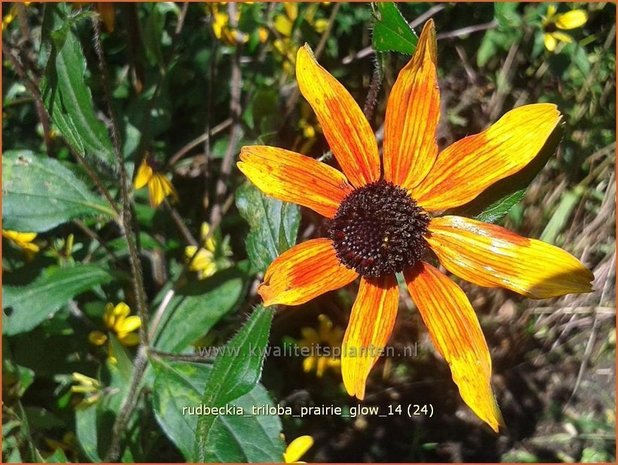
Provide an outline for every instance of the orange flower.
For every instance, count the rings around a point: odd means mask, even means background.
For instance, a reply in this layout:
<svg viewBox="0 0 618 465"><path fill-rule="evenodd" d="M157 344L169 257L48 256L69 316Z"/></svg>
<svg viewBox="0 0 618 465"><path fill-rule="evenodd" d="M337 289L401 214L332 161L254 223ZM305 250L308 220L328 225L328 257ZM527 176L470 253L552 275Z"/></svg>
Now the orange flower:
<svg viewBox="0 0 618 465"><path fill-rule="evenodd" d="M308 45L298 51L296 69L299 88L316 113L325 136L343 172L305 156L275 147L255 146L243 147L238 168L257 186L270 196L305 206L330 219L328 236L300 243L278 257L267 270L259 292L265 304L299 305L323 293L349 284L360 275L360 285L342 345L341 372L347 392L360 399L364 397L367 377L390 337L397 315L399 295L396 273L403 273L407 286L436 347L448 363L464 402L496 432L502 419L491 388L491 358L479 322L465 293L451 279L427 262L429 250L433 251L442 265L453 274L482 286L506 288L533 298L546 298L571 293L590 292L593 275L575 258L557 247L512 233L501 227L456 216L435 217L442 211L465 204L494 183L524 168L538 153L562 118L553 104L526 105L510 111L485 131L465 138L439 153L435 135L440 107L436 68L436 45L434 23L430 20L424 27L414 56L399 74L387 103L382 164L375 137L359 106L341 84L316 62Z"/></svg>

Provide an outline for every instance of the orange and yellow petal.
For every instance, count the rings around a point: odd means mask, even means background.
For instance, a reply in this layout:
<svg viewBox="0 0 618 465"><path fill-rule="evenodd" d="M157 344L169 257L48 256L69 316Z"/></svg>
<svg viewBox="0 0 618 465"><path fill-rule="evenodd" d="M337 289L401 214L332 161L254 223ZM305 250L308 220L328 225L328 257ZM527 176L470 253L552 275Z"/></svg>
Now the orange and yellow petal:
<svg viewBox="0 0 618 465"><path fill-rule="evenodd" d="M359 275L353 270L349 269L342 265L337 257L332 241L324 238L307 241L297 245L285 252L272 262L265 274L264 281L257 290L267 307L276 304L291 305L300 305L326 292L338 289L352 282Z"/></svg>
<svg viewBox="0 0 618 465"><path fill-rule="evenodd" d="M133 184L135 189L139 189L147 185L153 175L153 170L147 162L146 157L144 159L138 168Z"/></svg>
<svg viewBox="0 0 618 465"><path fill-rule="evenodd" d="M241 151L238 167L243 174L261 190L266 194L281 200L298 204L307 207L328 218L333 218L341 202L352 190L344 175L336 169L307 156L279 148L264 146L244 146Z"/></svg>
<svg viewBox="0 0 618 465"><path fill-rule="evenodd" d="M413 269L406 270L404 274L410 294L418 309L436 348L448 363L455 383L458 387L461 397L474 412L496 432L502 423L502 418L491 388L491 360L488 348L477 317L465 293L451 280L437 269L429 264L422 262Z"/></svg>
<svg viewBox="0 0 618 465"><path fill-rule="evenodd" d="M360 107L346 89L329 73L317 63L309 46L305 45L298 50L296 64L296 75L300 91L313 109L331 149L339 164L350 182L356 187L360 187L368 183L379 180L381 168L377 144L374 134Z"/></svg>
<svg viewBox="0 0 618 465"><path fill-rule="evenodd" d="M358 294L351 311L350 320L344 336L341 354L341 369L344 386L349 394L361 400L364 398L366 381L371 369L377 361L391 334L395 323L398 308L399 292L396 277L391 274L380 278L374 279L361 278Z"/></svg>
<svg viewBox="0 0 618 465"><path fill-rule="evenodd" d="M413 191L413 196L422 207L429 211L442 210L462 205L470 201L494 183L521 170L537 155L561 120L561 115L555 105L542 103L522 106L508 112L493 125L481 133L469 136L451 145L439 154L433 167L427 176Z"/></svg>
<svg viewBox="0 0 618 465"><path fill-rule="evenodd" d="M435 161L438 153L436 138L436 131L440 114L440 97L437 79L436 64L436 42L435 29L432 19L426 23L419 39L417 48L411 60L400 72L389 97L385 120L384 155L384 175L385 179L405 188L412 188L422 181L429 172Z"/></svg>
<svg viewBox="0 0 618 465"><path fill-rule="evenodd" d="M578 28L582 26L586 23L588 19L588 15L586 11L581 9L575 9L561 14L556 17L555 22L556 27L563 30L568 30Z"/></svg>
<svg viewBox="0 0 618 465"><path fill-rule="evenodd" d="M592 291L593 274L579 260L560 248L538 240L526 238L513 233L502 227L456 216L447 216L432 219L426 239L442 264L450 271L461 278L479 285L489 287L503 287L528 297L537 299L554 297L572 293L584 293Z"/></svg>

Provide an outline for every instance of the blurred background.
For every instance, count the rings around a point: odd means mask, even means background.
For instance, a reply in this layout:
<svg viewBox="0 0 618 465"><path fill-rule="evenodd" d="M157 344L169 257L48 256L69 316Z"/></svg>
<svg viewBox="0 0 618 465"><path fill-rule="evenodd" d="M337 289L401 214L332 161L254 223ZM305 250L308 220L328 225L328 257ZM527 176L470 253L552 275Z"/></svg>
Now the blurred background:
<svg viewBox="0 0 618 465"><path fill-rule="evenodd" d="M494 361L494 389L508 427L497 436L463 404L446 364L436 352L410 299L404 293L391 343L396 353L379 361L369 378L364 406L415 405L432 407L433 415L355 416L280 417L286 441L309 434L315 442L302 459L309 462L374 461L615 462L615 111L616 5L608 3L397 3L404 20L417 32L432 17L438 33L438 64L442 106L438 140L441 148L489 126L508 110L527 103L553 102L564 115L564 129L557 147L513 198L505 217L495 220L513 231L560 246L582 260L595 273L594 293L533 302L508 291L480 288L458 280L478 314ZM377 42L372 33L377 24L388 27L383 10L369 3L159 3L86 3L70 6L71 25L83 48L85 63L79 74L92 93L96 117L107 123L104 86L109 85L128 171L135 179L140 164L166 179L158 188L165 201L153 204L153 185L134 189L134 210L148 300L157 303L171 279L207 283L209 293L228 285L224 274L250 260L233 301L181 350L222 345L234 335L252 306L260 301L255 291L262 269L245 242L256 220L249 207L255 193L234 166L241 146L258 143L282 147L318 158L329 151L314 114L297 90L294 67L297 48L308 42L323 66L343 83L365 110L380 140L387 95L408 55L406 42ZM3 337L3 459L10 462L43 459L92 460L77 411L84 401L98 402L93 383L70 374L76 372L100 382L101 368L112 355L105 342L111 331L132 358L131 324L110 323L105 303L125 301L135 310L133 288L121 279L76 297L34 329ZM54 117L50 120L37 96L50 52L45 37L45 5L3 3L2 151L34 151L56 159L95 189L83 167L77 164ZM50 267L74 263L113 263L118 277L127 272L127 250L116 227L98 219L73 219L28 239L3 232L3 285L25 286ZM261 382L275 403L292 407L338 405L346 412L357 403L344 392L337 360L325 358L267 357ZM356 291L355 284L299 307L278 310L269 336L272 348L318 343L334 346L340 341ZM146 388L140 421L143 446L131 460L182 461L186 459L149 407L151 399ZM298 242L321 235L325 228L317 215L303 208L297 216ZM100 73L88 18L102 18L101 41L110 76L107 84ZM113 196L118 195L116 170L99 161L94 164ZM204 222L215 228L209 253L186 262L209 231Z"/></svg>

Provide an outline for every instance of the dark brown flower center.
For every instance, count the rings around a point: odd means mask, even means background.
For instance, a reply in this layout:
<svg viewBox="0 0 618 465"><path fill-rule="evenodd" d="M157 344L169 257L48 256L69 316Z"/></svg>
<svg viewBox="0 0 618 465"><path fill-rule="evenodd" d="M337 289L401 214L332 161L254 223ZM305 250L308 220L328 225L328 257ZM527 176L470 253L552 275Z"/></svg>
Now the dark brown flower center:
<svg viewBox="0 0 618 465"><path fill-rule="evenodd" d="M389 182L381 180L356 189L343 200L329 228L329 236L333 241L338 258L346 266L355 270L361 275L367 277L378 277L402 271L404 268L414 266L420 259L426 247L426 243L423 237L426 233L430 218L407 193L404 189Z"/></svg>

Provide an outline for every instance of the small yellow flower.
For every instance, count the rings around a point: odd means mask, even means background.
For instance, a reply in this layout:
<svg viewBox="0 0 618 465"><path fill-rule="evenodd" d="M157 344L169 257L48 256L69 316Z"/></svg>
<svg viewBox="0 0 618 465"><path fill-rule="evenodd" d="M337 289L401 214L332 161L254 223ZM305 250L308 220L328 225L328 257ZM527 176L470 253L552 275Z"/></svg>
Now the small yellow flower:
<svg viewBox="0 0 618 465"><path fill-rule="evenodd" d="M177 194L172 184L165 175L156 171L151 165L147 156L146 156L139 167L134 180L134 188L139 189L147 185L148 187L150 203L153 208L155 208L159 206L167 196L172 196L174 200L178 200Z"/></svg>
<svg viewBox="0 0 618 465"><path fill-rule="evenodd" d="M317 331L313 328L309 327L305 327L301 329L303 337L299 342L300 347L310 347L312 351L323 350L331 350L336 347L340 347L343 337L343 330L333 324L333 322L324 314L318 315L319 327ZM304 372L308 373L315 370L317 378L321 378L326 370L330 368L337 372L340 372L340 358L323 354L317 353L306 357L303 359L303 368Z"/></svg>
<svg viewBox="0 0 618 465"><path fill-rule="evenodd" d="M10 230L2 230L2 236L8 240L17 247L21 249L26 255L26 256L30 258L40 250L39 246L32 242L37 238L37 234L33 232L21 232Z"/></svg>
<svg viewBox="0 0 618 465"><path fill-rule="evenodd" d="M197 250L197 254L190 264L189 269L198 273L198 279L205 279L213 275L217 270L217 266L214 253L216 249L216 245L213 236L209 237L204 243L204 241L208 236L210 231L210 227L208 223L204 222L201 228L201 236L202 244L198 250L197 246L189 246L185 247L185 258L187 262L192 258Z"/></svg>
<svg viewBox="0 0 618 465"><path fill-rule="evenodd" d="M98 380L77 372L72 372L72 380L74 384L71 387L71 392L77 394L83 394L83 399L77 404L77 408L85 408L90 406L97 402L100 398L102 393L101 385Z"/></svg>
<svg viewBox="0 0 618 465"><path fill-rule="evenodd" d="M216 38L230 45L234 45L237 43L245 43L249 40L249 36L235 28L230 28L230 19L228 14L222 11L221 12L217 6L211 6L212 24L213 32ZM237 12L236 17L236 21L237 23L240 16L240 12Z"/></svg>
<svg viewBox="0 0 618 465"><path fill-rule="evenodd" d="M582 9L574 9L564 13L557 14L557 9L555 5L549 5L547 12L547 16L543 17L542 25L544 33L544 43L547 50L552 52L556 49L558 42L570 43L574 41L570 35L560 31L562 30L569 30L578 28L582 26L587 22L588 18L587 12Z"/></svg>
<svg viewBox="0 0 618 465"><path fill-rule="evenodd" d="M292 441L286 448L283 457L285 463L305 463L298 460L313 446L314 442L313 438L309 435L305 435L297 438Z"/></svg>
<svg viewBox="0 0 618 465"><path fill-rule="evenodd" d="M18 9L18 5L15 3L13 3L7 14L3 16L2 21L2 30L4 30L17 16L18 12L17 7ZM27 6L32 2L23 2L23 6Z"/></svg>
<svg viewBox="0 0 618 465"><path fill-rule="evenodd" d="M258 28L258 36L260 43L264 43L267 41L269 34L268 28L261 26Z"/></svg>
<svg viewBox="0 0 618 465"><path fill-rule="evenodd" d="M141 325L141 320L139 316L135 315L130 315L131 309L126 303L120 302L115 306L109 302L105 307L103 318L105 326L111 331L115 333L120 343L126 346L133 346L139 344L139 335L135 332ZM108 339L107 334L97 330L91 332L88 337L90 342L95 345L100 346L104 345Z"/></svg>

